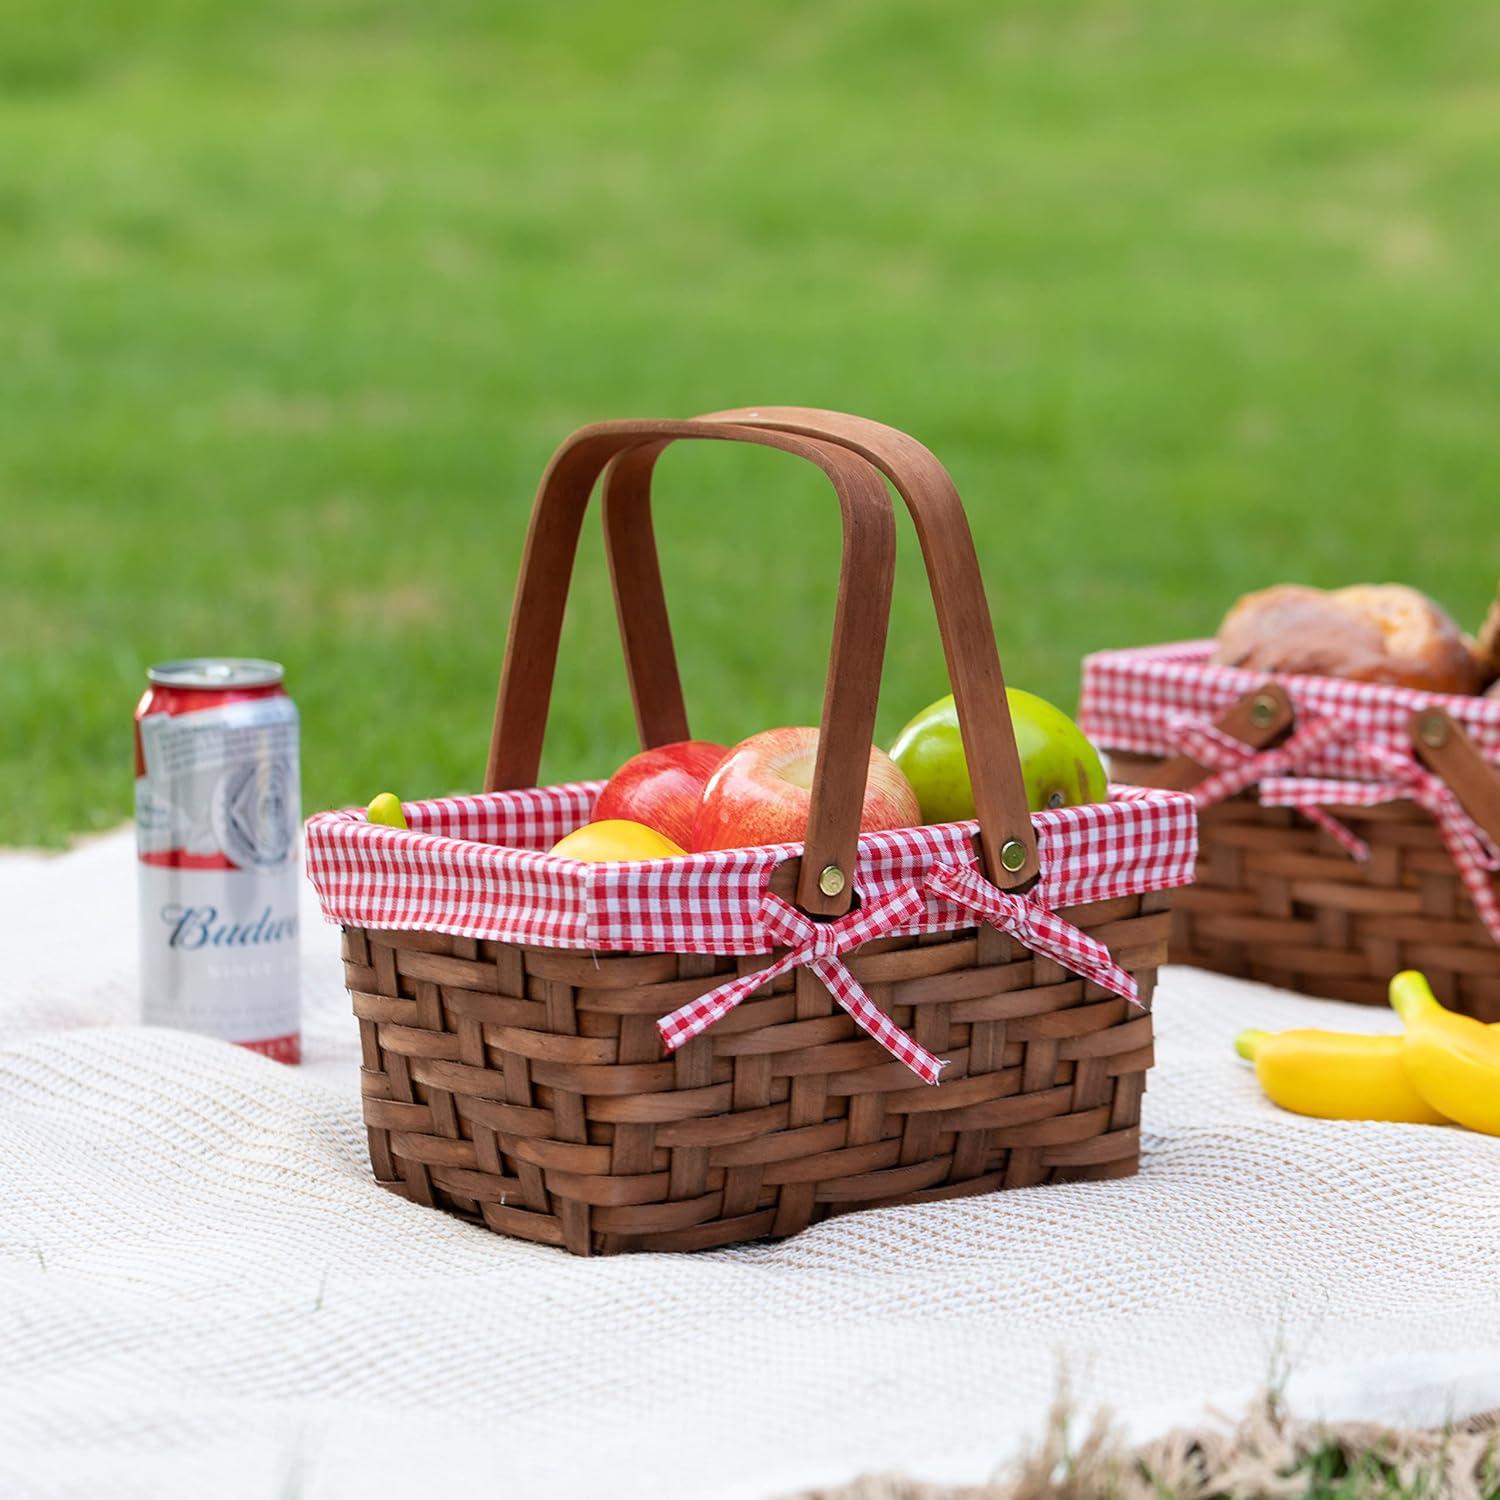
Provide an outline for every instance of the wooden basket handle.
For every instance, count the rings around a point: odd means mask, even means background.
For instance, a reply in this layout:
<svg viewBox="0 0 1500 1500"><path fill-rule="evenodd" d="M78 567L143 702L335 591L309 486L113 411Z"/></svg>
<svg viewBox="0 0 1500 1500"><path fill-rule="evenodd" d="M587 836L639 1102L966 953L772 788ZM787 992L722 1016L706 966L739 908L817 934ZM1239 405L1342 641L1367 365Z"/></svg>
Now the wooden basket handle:
<svg viewBox="0 0 1500 1500"><path fill-rule="evenodd" d="M646 442L656 449L681 439L751 442L802 456L827 473L840 502L843 544L834 627L798 899L806 911L835 914L847 909L853 894L851 874L854 863L889 610L896 548L891 502L878 473L857 456L837 446L784 433L755 431L725 423L631 421L596 424L576 432L556 451L541 481L523 554L500 685L485 784L488 791L536 785L566 599L584 515L598 476L611 459ZM831 865L844 875L839 890L821 890L818 877Z"/></svg>
<svg viewBox="0 0 1500 1500"><path fill-rule="evenodd" d="M1445 781L1470 817L1495 843L1500 844L1500 770L1488 762L1461 725L1440 706L1414 710L1408 724L1408 733L1416 753L1426 766Z"/></svg>
<svg viewBox="0 0 1500 1500"><path fill-rule="evenodd" d="M1258 752L1291 735L1295 722L1295 706L1286 690L1276 681L1268 681L1233 703L1215 723L1217 729ZM1138 785L1170 790L1191 791L1214 773L1186 754L1180 753L1156 761L1131 759L1127 779Z"/></svg>
<svg viewBox="0 0 1500 1500"><path fill-rule="evenodd" d="M942 464L926 447L897 429L860 417L812 408L762 407L715 413L698 420L706 424L729 422L759 431L792 434L838 445L881 469L907 504L921 545L953 691L977 809L980 853L990 879L1007 890L1027 885L1039 874L1035 841L991 617L967 518L957 491ZM606 473L604 503L606 540L629 679L642 743L650 746L690 737L651 524L650 478L665 443L641 445L617 456ZM878 680L868 687L872 698L878 693Z"/></svg>
<svg viewBox="0 0 1500 1500"><path fill-rule="evenodd" d="M583 516L598 473L609 464L616 504L609 523L610 561L637 706L665 699L655 681L676 692L676 720L653 717L645 745L687 736L649 521L648 473L663 448L686 437L754 443L802 456L827 473L840 502L844 540L808 827L796 894L802 909L828 916L847 909L876 706L895 560L895 536L888 496L875 468L847 445L776 428L700 421L603 423L580 430L557 450L541 479L517 582L486 777L486 790L535 784L567 589ZM997 852L993 868L1013 886L1035 877L1035 841L1002 684L991 707L1003 708L1004 739L987 741L969 719L971 742L993 745L989 756L1010 760L1011 799L994 818L980 801L981 828L995 851L1011 840L1026 858L1008 871ZM968 641L959 636L949 655L960 703L978 700ZM992 656L995 646L967 523L959 506L959 520ZM821 887L830 864L845 877L834 892ZM634 507L641 525L620 525ZM947 536L951 529L941 520L931 530Z"/></svg>

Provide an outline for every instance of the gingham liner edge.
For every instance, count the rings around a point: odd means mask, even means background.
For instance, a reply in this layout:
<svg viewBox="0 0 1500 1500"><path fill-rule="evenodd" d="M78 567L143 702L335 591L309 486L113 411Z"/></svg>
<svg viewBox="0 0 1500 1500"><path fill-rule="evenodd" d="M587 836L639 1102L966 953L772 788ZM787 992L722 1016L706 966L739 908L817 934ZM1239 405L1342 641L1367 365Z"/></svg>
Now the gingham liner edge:
<svg viewBox="0 0 1500 1500"><path fill-rule="evenodd" d="M1171 723L1182 716L1215 720L1235 701L1263 686L1272 675L1211 664L1214 642L1203 640L1098 652L1085 658L1079 723L1101 748L1143 755L1172 754ZM1332 745L1304 768L1308 774L1346 776L1359 774L1358 745L1374 743L1396 750L1409 749L1408 722L1414 710L1439 705L1464 727L1486 757L1500 765L1500 699L1430 693L1386 685L1313 676L1276 674L1274 679L1290 695L1300 720L1338 719L1349 731L1346 742Z"/></svg>
<svg viewBox="0 0 1500 1500"><path fill-rule="evenodd" d="M543 947L611 951L761 954L769 948L758 918L771 873L801 846L759 847L638 863L584 864L540 852L586 819L602 782L588 782L406 804L409 831L369 824L355 809L315 815L306 827L307 870L328 921L366 927L429 931ZM1190 797L1176 793L1115 786L1111 801L1034 814L1043 876L1031 896L1056 910L1189 883L1196 853L1196 817ZM922 881L934 864L971 865L973 822L878 832L861 837L854 884L866 901ZM931 895L908 932L950 931L974 925L974 915L953 903Z"/></svg>

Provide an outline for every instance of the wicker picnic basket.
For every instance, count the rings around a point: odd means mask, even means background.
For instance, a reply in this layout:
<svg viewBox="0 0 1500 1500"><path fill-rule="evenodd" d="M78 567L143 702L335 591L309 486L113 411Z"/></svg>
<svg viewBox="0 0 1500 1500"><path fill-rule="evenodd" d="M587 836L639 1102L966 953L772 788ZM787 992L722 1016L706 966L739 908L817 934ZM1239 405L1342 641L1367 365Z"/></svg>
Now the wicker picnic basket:
<svg viewBox="0 0 1500 1500"><path fill-rule="evenodd" d="M1271 677L1211 664L1212 641L1097 653L1085 661L1081 720L1096 742L1109 748L1113 775L1135 784L1191 790L1200 810L1200 847L1195 886L1182 894L1173 915L1171 959L1322 996L1384 1006L1389 978L1404 967L1424 970L1446 1002L1487 1022L1500 1018L1500 699L1432 694L1384 685L1296 675Z"/></svg>
<svg viewBox="0 0 1500 1500"><path fill-rule="evenodd" d="M830 412L768 408L688 421L604 423L579 430L561 446L542 478L521 567L483 795L407 804L409 831L369 824L359 812L321 814L308 822L308 867L328 917L343 924L346 975L363 1044L364 1109L373 1172L396 1193L577 1254L690 1249L794 1233L832 1213L1052 1182L1118 1177L1137 1169L1140 1103L1153 1053L1149 996L1166 944L1169 890L1190 878L1195 840L1190 798L1125 788L1110 803L1029 815L981 578L963 509L945 471L926 449L892 428ZM844 550L806 843L623 864L583 864L543 852L588 816L600 782L535 787L569 575L589 497L602 473L606 542L641 739L648 746L689 738L649 516L649 477L664 448L683 439L753 442L805 458L828 475L842 509ZM894 567L894 522L883 470L915 517L962 723L979 813L977 822L858 835Z"/></svg>

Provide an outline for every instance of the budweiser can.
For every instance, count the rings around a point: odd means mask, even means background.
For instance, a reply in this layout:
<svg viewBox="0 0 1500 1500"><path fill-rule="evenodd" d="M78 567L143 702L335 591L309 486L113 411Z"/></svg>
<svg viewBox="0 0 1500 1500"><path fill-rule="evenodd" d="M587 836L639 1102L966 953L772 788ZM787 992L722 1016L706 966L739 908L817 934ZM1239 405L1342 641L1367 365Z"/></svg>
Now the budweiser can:
<svg viewBox="0 0 1500 1500"><path fill-rule="evenodd" d="M291 1064L301 1058L298 941L300 807L297 709L284 690L281 666L260 660L206 658L167 663L148 670L149 685L135 711L135 760L143 1021L212 1035Z"/></svg>

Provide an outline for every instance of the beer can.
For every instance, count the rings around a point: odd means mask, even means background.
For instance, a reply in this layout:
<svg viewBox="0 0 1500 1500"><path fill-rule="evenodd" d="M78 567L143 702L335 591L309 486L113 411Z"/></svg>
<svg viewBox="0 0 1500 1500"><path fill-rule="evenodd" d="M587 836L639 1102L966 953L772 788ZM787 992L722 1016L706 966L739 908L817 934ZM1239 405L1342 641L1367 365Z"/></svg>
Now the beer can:
<svg viewBox="0 0 1500 1500"><path fill-rule="evenodd" d="M301 1060L298 941L300 804L297 713L276 662L231 658L199 658L153 666L135 714L135 771L143 1021L218 1037L290 1064Z"/></svg>

